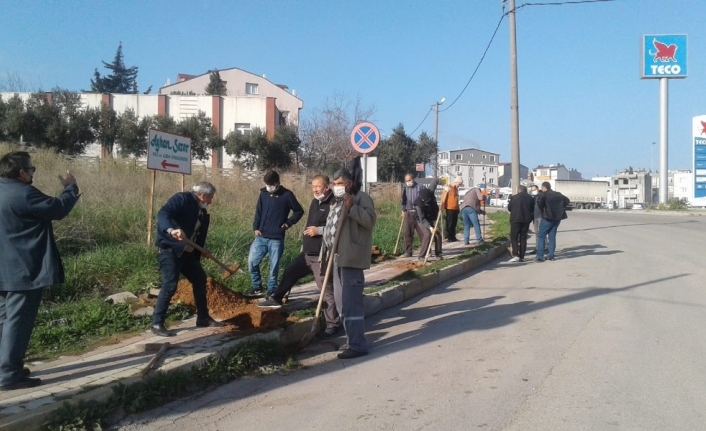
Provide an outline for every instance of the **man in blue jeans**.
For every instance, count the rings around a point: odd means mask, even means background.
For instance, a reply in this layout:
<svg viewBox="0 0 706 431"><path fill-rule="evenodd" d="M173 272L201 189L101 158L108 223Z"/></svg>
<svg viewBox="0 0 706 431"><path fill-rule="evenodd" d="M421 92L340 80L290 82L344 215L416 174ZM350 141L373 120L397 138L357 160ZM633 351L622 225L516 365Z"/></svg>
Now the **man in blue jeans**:
<svg viewBox="0 0 706 431"><path fill-rule="evenodd" d="M548 235L548 250L547 259L551 261L555 260L556 235L559 225L562 220L567 218L566 207L570 204L570 200L562 194L552 190L550 182L542 182L542 192L537 199L537 205L542 214L542 219L539 226L539 231L537 239L537 255L535 260L543 263L545 255L545 246L546 238Z"/></svg>
<svg viewBox="0 0 706 431"><path fill-rule="evenodd" d="M265 256L269 256L269 271L267 281L267 296L272 295L277 287L277 279L281 257L284 251L285 231L298 222L302 217L304 213L303 209L292 192L281 185L279 176L276 171L272 170L266 173L264 177L265 187L261 189L256 208L253 226L255 238L250 248L248 260L248 266L252 285L251 290L243 295L250 297L259 297L263 296L260 265Z"/></svg>
<svg viewBox="0 0 706 431"><path fill-rule="evenodd" d="M484 199L480 190L477 186L467 191L461 205L461 212L463 220L463 236L465 245L470 245L470 226L473 226L477 243L481 244L484 242L482 237L478 215L481 210L481 203Z"/></svg>

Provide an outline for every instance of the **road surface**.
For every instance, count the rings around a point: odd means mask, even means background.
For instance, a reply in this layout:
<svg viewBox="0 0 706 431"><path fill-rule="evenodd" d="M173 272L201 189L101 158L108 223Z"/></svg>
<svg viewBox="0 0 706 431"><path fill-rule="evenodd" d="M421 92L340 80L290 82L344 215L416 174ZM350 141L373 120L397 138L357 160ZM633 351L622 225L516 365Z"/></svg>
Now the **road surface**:
<svg viewBox="0 0 706 431"><path fill-rule="evenodd" d="M505 257L367 320L372 349L369 356L348 361L337 360L330 346L321 344L309 347L306 368L289 374L239 380L203 395L177 402L125 420L117 429L126 430L472 430L706 430L706 261L704 252L706 217L575 211L559 227L557 260L553 262L508 263Z"/></svg>

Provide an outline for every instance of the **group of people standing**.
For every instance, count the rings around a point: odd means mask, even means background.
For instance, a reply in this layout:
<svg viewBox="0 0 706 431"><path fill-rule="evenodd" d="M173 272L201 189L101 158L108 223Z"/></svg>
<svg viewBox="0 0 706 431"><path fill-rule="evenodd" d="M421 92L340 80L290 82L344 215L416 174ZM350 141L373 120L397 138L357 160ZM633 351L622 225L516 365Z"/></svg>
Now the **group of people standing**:
<svg viewBox="0 0 706 431"><path fill-rule="evenodd" d="M540 187L533 184L530 196L526 186L520 184L517 194L511 197L507 208L510 213L510 234L512 253L511 262L523 262L526 254L536 254L535 262L555 261L556 239L557 231L561 221L567 218L566 208L570 205L569 199L559 192L552 190L550 182L543 182ZM529 227L533 222L536 239L536 249L532 252L526 252Z"/></svg>
<svg viewBox="0 0 706 431"><path fill-rule="evenodd" d="M484 200L483 195L479 187L473 187L467 191L461 201L459 195L459 187L464 186L462 177L456 177L448 186L444 187L441 197L441 206L436 202L435 191L439 183L437 178L433 179L429 186L425 186L415 181L413 173L406 174L401 196L402 222L404 234L404 257L413 257L413 240L416 231L421 243L418 260L424 260L434 233L434 253L437 258L443 258L441 229L436 224L440 220L439 211L445 211L445 226L444 235L447 243L457 242L456 234L459 215L463 217L463 237L464 245L470 245L470 230L473 226L476 244L483 244L483 239L479 219L479 214L484 214Z"/></svg>

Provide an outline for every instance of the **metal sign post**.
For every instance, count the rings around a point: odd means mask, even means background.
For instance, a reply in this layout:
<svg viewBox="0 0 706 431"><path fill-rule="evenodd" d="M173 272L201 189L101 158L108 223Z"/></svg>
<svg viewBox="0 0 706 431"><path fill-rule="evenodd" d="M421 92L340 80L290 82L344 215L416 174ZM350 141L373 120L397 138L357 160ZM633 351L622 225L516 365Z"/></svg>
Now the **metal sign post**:
<svg viewBox="0 0 706 431"><path fill-rule="evenodd" d="M367 179L368 175L367 168L367 154L376 148L380 140L380 134L378 128L373 124L369 122L363 122L356 125L353 129L350 136L352 147L358 152L363 154L364 174L362 190L367 193Z"/></svg>
<svg viewBox="0 0 706 431"><path fill-rule="evenodd" d="M644 35L642 46L642 79L659 79L659 204L667 204L668 200L668 79L681 78L687 78L687 35Z"/></svg>

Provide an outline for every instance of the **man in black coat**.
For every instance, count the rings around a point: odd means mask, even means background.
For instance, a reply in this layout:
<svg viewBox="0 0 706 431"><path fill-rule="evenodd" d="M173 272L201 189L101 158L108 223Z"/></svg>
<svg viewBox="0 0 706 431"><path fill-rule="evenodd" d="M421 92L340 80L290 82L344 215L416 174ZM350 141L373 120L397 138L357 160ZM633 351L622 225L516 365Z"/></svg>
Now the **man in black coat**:
<svg viewBox="0 0 706 431"><path fill-rule="evenodd" d="M537 205L542 213L542 219L540 223L537 241L537 252L536 261L540 262L544 261L545 255L545 240L548 235L548 252L547 259L551 261L555 260L556 236L559 225L562 220L567 218L566 207L570 204L570 200L562 194L552 190L550 182L542 182L542 192L537 199Z"/></svg>
<svg viewBox="0 0 706 431"><path fill-rule="evenodd" d="M286 267L279 284L272 295L264 301L259 303L258 307L274 309L279 308L283 305L283 298L291 289L298 280L313 273L318 289L322 289L324 274L323 275L319 258L323 237L323 232L331 204L334 199L330 186L330 181L327 175L316 175L312 180L311 186L314 197L310 205L303 237L301 253ZM332 276L324 291L324 315L326 323L326 328L319 336L323 338L331 338L339 332L339 321L333 293Z"/></svg>
<svg viewBox="0 0 706 431"><path fill-rule="evenodd" d="M507 208L510 213L510 233L513 256L509 262L523 262L525 256L529 226L533 219L535 203L533 197L528 194L526 186L520 185L518 188L518 194L512 196L508 204Z"/></svg>
<svg viewBox="0 0 706 431"><path fill-rule="evenodd" d="M439 212L439 208L433 191L436 187L437 181L432 183L433 188L423 188L414 203L416 213L418 217L418 224L422 225L421 247L420 254L417 260L422 261L426 259L426 254L432 239L432 232L434 232L434 244L436 257L442 259L441 230L435 228Z"/></svg>
<svg viewBox="0 0 706 431"><path fill-rule="evenodd" d="M176 291L179 279L182 273L192 285L197 314L196 327L223 326L225 325L212 319L207 308L206 275L200 263L201 253L183 240L187 238L204 248L210 222L207 206L211 204L216 191L214 186L207 182L198 182L193 187L192 192L180 192L172 196L157 214L157 231L158 262L162 277L162 282L152 319L152 332L157 335L167 337L176 335L165 328L164 324L171 299ZM210 258L210 254L203 257Z"/></svg>
<svg viewBox="0 0 706 431"><path fill-rule="evenodd" d="M66 178L58 177L64 189L57 198L47 196L31 185L36 170L27 152L18 151L9 153L0 158L0 255L2 259L0 266L0 391L34 387L41 384L41 379L29 377L30 370L24 366L24 358L36 320L44 288L64 282L64 269L54 237L52 221L62 219L68 215L78 200L78 188L75 177L67 172Z"/></svg>

